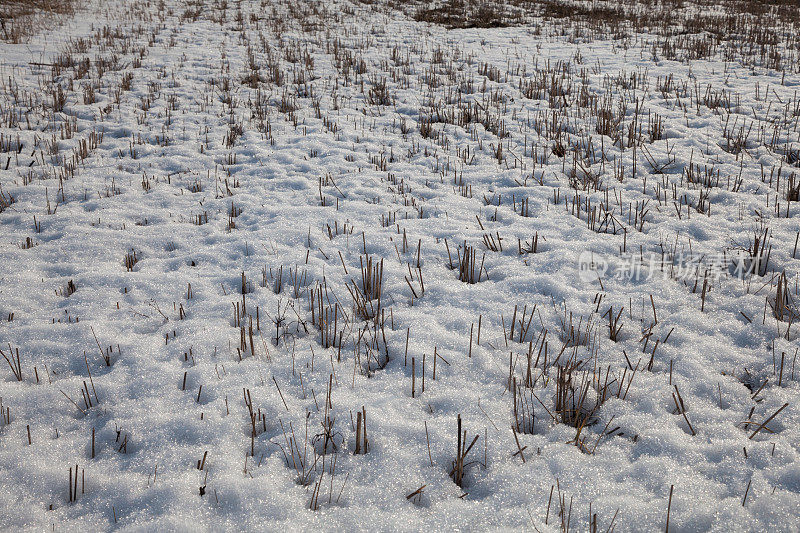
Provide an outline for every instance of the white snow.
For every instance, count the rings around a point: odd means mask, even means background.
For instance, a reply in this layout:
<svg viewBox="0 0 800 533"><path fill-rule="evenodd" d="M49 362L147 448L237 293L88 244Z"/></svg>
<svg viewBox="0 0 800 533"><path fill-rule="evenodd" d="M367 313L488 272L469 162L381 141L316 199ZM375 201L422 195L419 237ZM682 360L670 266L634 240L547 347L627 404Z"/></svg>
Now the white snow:
<svg viewBox="0 0 800 533"><path fill-rule="evenodd" d="M799 531L800 525L800 366L795 373L799 325L776 319L772 309L780 271L785 273L795 311L800 254L794 254L800 205L782 196L789 176L800 174L783 152L798 148L798 72L781 73L717 57L681 63L652 57L650 35L578 41L528 27L452 30L411 20L399 11L350 2L205 4L196 20L185 15L191 4L132 1L87 4L73 22L41 32L23 44L0 43L0 135L0 190L15 200L0 215L0 349L21 361L22 380L0 359L0 398L11 419L0 418L0 529L289 530L560 529L560 493L575 530L589 530L590 505L599 529L655 532L664 528L671 488L670 529L682 531ZM598 133L588 108L576 108L564 128L571 143L592 138L590 170L609 192L570 189L573 152L558 158L540 122L554 113L547 99L525 99L518 87L548 65L567 64L575 98L583 76L588 93L627 103L621 133L625 139L639 99L645 148L634 150ZM577 428L556 422L557 367L573 365L574 382L612 383L575 444ZM431 124L447 136L446 147L419 133L424 117L450 108L447 99L468 101L502 119L509 135L501 140L482 125ZM350 290L363 290L360 268L367 254L383 266L380 324L358 317ZM772 246L766 274L736 277L734 256L768 227ZM311 313L320 287L343 335L342 348L324 347ZM616 220L599 233L569 211L577 194L597 209L607 195ZM535 413L534 433L514 436L509 357L514 379ZM702 188L685 182L690 163L719 170L720 184L709 189L710 215L695 210ZM470 450L463 489L450 479L460 413ZM465 244L476 248L480 283L463 283L452 268ZM77 67L66 67L53 78L51 65L66 50L91 62L88 75L73 80ZM696 103L708 86L731 95L730 114ZM335 451L319 457L329 383ZM672 254L721 264L709 273L703 299L704 266L671 270ZM365 407L369 453L354 456L356 412ZM536 361L544 329L546 342L531 390L524 386L529 345ZM752 127L744 152L730 149L723 130ZM263 78L257 90L241 82L248 72L247 38ZM395 103L387 107L369 103L383 79ZM663 138L649 143L648 113L663 119ZM67 99L62 111L53 111L50 83L61 84ZM282 86L267 80L271 53L287 79ZM76 501L69 502L68 479L76 464L81 473ZM608 307L623 325L616 343L609 338ZM92 134L103 136L83 160L74 153ZM664 93L657 87L669 75L687 94ZM537 253L519 253L519 245L538 235ZM502 238L502 251L487 250L483 235ZM644 225L637 228L636 203L648 202ZM500 82L480 73L483 63L500 69ZM99 77L98 59L114 57L117 63ZM335 57L353 59L347 82ZM124 73L133 73L130 90L116 94ZM621 86L633 73L646 81L636 89ZM751 439L754 429L785 404L789 405ZM74 120L75 137L62 139L60 128ZM244 131L227 147L231 121ZM96 102L83 103L88 84L95 84ZM127 272L124 256L133 250L137 261ZM269 126L259 129L258 98ZM768 178L781 167L779 190ZM248 318L235 322L244 298ZM585 407L599 399L593 383ZM528 199L528 216L520 216L520 200ZM676 385L686 414L676 408ZM516 306L515 338L508 338ZM72 164L74 175L57 176Z"/></svg>

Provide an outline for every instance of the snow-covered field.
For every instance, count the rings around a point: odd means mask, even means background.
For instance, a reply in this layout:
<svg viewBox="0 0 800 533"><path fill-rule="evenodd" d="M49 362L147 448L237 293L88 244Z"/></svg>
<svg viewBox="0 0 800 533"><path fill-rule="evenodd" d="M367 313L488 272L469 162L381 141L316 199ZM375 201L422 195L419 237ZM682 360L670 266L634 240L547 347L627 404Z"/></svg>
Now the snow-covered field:
<svg viewBox="0 0 800 533"><path fill-rule="evenodd" d="M800 296L798 292L800 209L800 47L794 26L778 13L758 46L746 23L721 41L711 27L669 33L568 18L537 19L505 27L451 29L414 18L415 7L353 2L87 0L73 18L41 28L20 42L0 42L0 530L105 530L338 529L352 530L505 529L600 531L800 531Z"/></svg>

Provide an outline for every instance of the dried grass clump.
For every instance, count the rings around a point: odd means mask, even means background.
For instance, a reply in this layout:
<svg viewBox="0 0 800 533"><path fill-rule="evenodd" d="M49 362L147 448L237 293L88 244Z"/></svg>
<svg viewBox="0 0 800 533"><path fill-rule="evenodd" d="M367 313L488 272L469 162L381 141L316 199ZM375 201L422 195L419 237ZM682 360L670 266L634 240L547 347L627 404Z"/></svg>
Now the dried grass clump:
<svg viewBox="0 0 800 533"><path fill-rule="evenodd" d="M444 4L440 6L420 8L414 15L414 19L419 22L427 22L442 25L451 29L462 28L491 28L502 27L510 25L509 19L504 15L501 7L498 3L486 2L466 2L462 0L449 0Z"/></svg>
<svg viewBox="0 0 800 533"><path fill-rule="evenodd" d="M0 213L9 208L14 203L15 199L11 194L7 194L0 190Z"/></svg>
<svg viewBox="0 0 800 533"><path fill-rule="evenodd" d="M75 0L0 0L0 39L16 44L20 43L40 30L58 23L62 23L74 15L77 7Z"/></svg>

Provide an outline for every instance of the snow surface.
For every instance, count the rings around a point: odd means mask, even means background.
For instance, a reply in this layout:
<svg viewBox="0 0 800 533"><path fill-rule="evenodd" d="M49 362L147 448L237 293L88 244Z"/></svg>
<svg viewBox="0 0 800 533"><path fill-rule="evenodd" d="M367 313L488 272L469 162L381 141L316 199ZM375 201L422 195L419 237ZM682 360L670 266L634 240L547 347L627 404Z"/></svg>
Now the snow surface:
<svg viewBox="0 0 800 533"><path fill-rule="evenodd" d="M322 112L316 115L309 97L297 97L296 125L278 110L284 90L298 94L293 72L303 64L280 61L288 79L285 89L264 84L273 143L259 131L247 103L260 95L239 81L247 74L247 52L231 5L223 25L205 15L186 19L182 3L167 2L171 15L145 3L91 5L67 26L44 32L24 44L1 43L2 109L22 107L11 86L51 102L39 87L63 46L108 24L130 39L127 51L92 42L84 57L119 54L118 69L66 83L64 112L29 114L35 126L0 127L3 135L20 136L25 148L0 153L2 191L16 199L0 216L0 345L21 353L22 382L0 360L0 396L11 420L0 423L0 528L125 530L272 529L420 530L425 528L559 530L559 492L571 511L571 529L588 530L590 507L602 529L658 531L665 525L671 486L670 527L677 531L799 531L800 524L800 397L794 365L799 330L775 319L765 304L775 291L773 274L741 280L727 273L713 279L703 304L693 276L626 278L622 245L633 255L661 254L660 244L713 257L749 243L761 211L772 234L771 262L795 291L800 257L792 258L799 204L791 203L789 218L774 215L775 191L762 181L761 168L781 165L781 156L754 141L741 155L726 151L721 116L704 106L681 108L655 88L664 76L737 95L741 119L760 127L782 113L800 85L800 77L716 61L671 62L653 58L644 36L625 48L613 40L582 43L537 34L529 27L452 31L346 3L329 5L342 17L325 31L301 32L297 19L287 15L281 37L262 24L263 40L312 52L316 79L308 80ZM602 96L609 78L645 70L649 86L635 90L648 110L664 117L664 138L647 146L656 162L676 158L662 175L654 173L640 149L637 176L632 175L631 152L596 134L589 120L568 125L572 135L588 129L594 144L625 165L625 181L615 181L611 162L591 167L602 176L627 235L594 232L564 207L572 156L559 159L532 126L536 111L550 105L520 96L518 74L494 82L479 74L480 64L526 66L527 76L547 62L568 61L575 73L584 68L589 90ZM535 433L517 435L526 460L516 453L508 367L521 384L529 345L547 328L550 363L562 349L560 320L565 311L584 326L591 319L590 341L563 352L618 381L640 362L626 397L607 399L581 434L592 454L575 446L576 428L558 422L534 399ZM493 153L499 138L477 125L474 134L458 126L435 124L449 135L447 148L419 135L419 113L430 90L419 81L434 71L441 79L437 100L454 84L443 70L449 65L474 80L475 91L463 98L483 100L482 85L505 94L506 160L500 165ZM357 318L346 284L359 278L365 243L368 255L384 261L382 306L388 365L368 371L353 349L366 322ZM742 179L741 189L711 188L711 216L656 201L654 187L663 180L678 183L690 160ZM322 281L350 319L342 349L324 348L312 320L308 292ZM55 125L77 119L76 137L57 141L64 159L93 131L105 133L61 190L46 148ZM287 454L290 427L311 465L330 381L336 451L319 458L304 486ZM450 268L445 238L453 258L466 241L484 255L488 279L468 285ZM328 46L336 37L368 66L363 81L343 83ZM469 456L463 489L450 479L459 413L469 441L480 435ZM250 284L245 306L262 327L241 351L234 306L241 303L242 271ZM537 310L525 343L504 338L516 306ZM272 18L272 7L241 5L258 62L266 60L250 11ZM370 106L366 94L380 76L388 79L394 106ZM355 415L365 406L370 452L355 456ZM549 409L554 410L555 366L531 391ZM627 205L650 199L643 232L628 222ZM610 340L604 310L624 308L618 342ZM68 471L77 464L83 475L76 502L69 502ZM242 389L248 389L260 426L251 451L251 424ZM539 253L519 255L517 241L539 234ZM245 131L230 149L224 145L232 115ZM503 252L485 250L483 235L500 232ZM606 266L601 278L585 269L586 251ZM531 216L524 218L512 209L511 197L529 199ZM82 86L99 79L96 103L84 104ZM132 88L113 103L123 73L133 72ZM221 79L230 78L235 109L222 102ZM405 277L418 292L418 242L425 294L415 299ZM784 404L790 404L751 440L755 427ZM353 232L328 238L328 227L347 223ZM691 429L672 401L677 384ZM472 198L460 195L453 173L472 187ZM550 160L531 168L533 144ZM455 150L468 146L475 159L465 165ZM417 366L415 398L411 396L411 357ZM133 249L138 260L129 273L123 259ZM780 387L775 369L783 353L786 363ZM394 67L393 47L410 63ZM283 286L276 294L274 277L282 266ZM229 230L230 206L242 209ZM289 269L306 276L294 288ZM206 212L209 222L196 226L191 219ZM649 346L639 339L654 322ZM141 101L150 94L153 103L145 116ZM442 357L432 378L433 349ZM683 184L681 190L696 200L698 191ZM397 216L386 228L379 222L391 212ZM310 510L319 478L318 510ZM651 371L644 369L658 340ZM100 356L111 345L110 367ZM141 66L131 66L141 46ZM385 170L370 158L385 157ZM501 195L500 207L485 203ZM420 497L405 497L425 485Z"/></svg>

